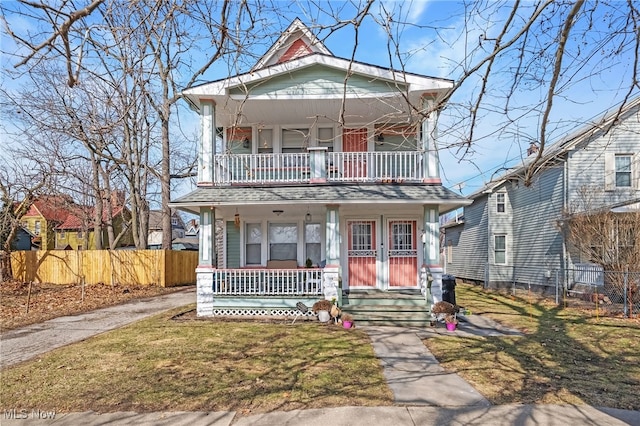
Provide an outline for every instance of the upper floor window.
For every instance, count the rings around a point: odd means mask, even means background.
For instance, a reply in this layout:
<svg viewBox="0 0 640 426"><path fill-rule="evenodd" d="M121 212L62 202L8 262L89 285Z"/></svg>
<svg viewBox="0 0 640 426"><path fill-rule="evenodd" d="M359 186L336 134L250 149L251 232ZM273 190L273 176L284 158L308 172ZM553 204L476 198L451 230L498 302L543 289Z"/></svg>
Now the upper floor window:
<svg viewBox="0 0 640 426"><path fill-rule="evenodd" d="M497 193L496 196L496 202L497 212L500 213L504 213L506 210L506 194L504 193Z"/></svg>
<svg viewBox="0 0 640 426"><path fill-rule="evenodd" d="M258 129L258 138L257 142L258 146L258 153L273 153L273 129Z"/></svg>
<svg viewBox="0 0 640 426"><path fill-rule="evenodd" d="M320 147L326 147L328 152L334 152L334 129L330 127L326 128L318 128L318 136L317 145Z"/></svg>
<svg viewBox="0 0 640 426"><path fill-rule="evenodd" d="M35 226L34 233L37 237L38 236L41 234L41 222L38 220L35 221Z"/></svg>
<svg viewBox="0 0 640 426"><path fill-rule="evenodd" d="M615 187L632 187L632 170L631 166L632 162L632 155L615 155Z"/></svg>
<svg viewBox="0 0 640 426"><path fill-rule="evenodd" d="M282 129L282 153L295 153L306 152L306 149L309 145L309 129Z"/></svg>

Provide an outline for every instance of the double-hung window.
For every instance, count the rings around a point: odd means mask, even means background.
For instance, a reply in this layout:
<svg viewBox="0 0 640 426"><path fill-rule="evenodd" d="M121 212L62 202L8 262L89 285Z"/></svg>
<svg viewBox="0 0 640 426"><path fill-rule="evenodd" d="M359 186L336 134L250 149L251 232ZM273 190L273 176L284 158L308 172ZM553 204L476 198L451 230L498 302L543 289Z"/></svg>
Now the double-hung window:
<svg viewBox="0 0 640 426"><path fill-rule="evenodd" d="M506 210L506 194L504 193L497 193L496 196L496 204L497 212L500 213L504 213Z"/></svg>
<svg viewBox="0 0 640 426"><path fill-rule="evenodd" d="M298 231L297 224L289 224L271 223L269 226L269 260L297 260L297 253Z"/></svg>
<svg viewBox="0 0 640 426"><path fill-rule="evenodd" d="M615 186L618 188L628 188L632 186L632 155L615 155Z"/></svg>
<svg viewBox="0 0 640 426"><path fill-rule="evenodd" d="M245 229L246 233L245 258L246 265L261 265L262 228L260 223L247 223Z"/></svg>
<svg viewBox="0 0 640 426"><path fill-rule="evenodd" d="M305 223L305 259L310 259L313 265L320 265L322 257L321 248L321 225L318 223Z"/></svg>
<svg viewBox="0 0 640 426"><path fill-rule="evenodd" d="M283 129L282 134L282 153L298 153L305 152L309 145L309 129Z"/></svg>
<svg viewBox="0 0 640 426"><path fill-rule="evenodd" d="M506 235L494 235L494 260L495 264L506 264Z"/></svg>

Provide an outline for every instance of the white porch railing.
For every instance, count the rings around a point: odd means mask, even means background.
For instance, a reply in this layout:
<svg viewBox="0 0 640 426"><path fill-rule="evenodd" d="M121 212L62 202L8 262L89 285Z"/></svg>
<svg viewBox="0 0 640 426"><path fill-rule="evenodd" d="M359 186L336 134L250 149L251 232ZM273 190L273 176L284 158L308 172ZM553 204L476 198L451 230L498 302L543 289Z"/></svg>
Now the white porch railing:
<svg viewBox="0 0 640 426"><path fill-rule="evenodd" d="M214 184L222 186L234 184L296 183L321 182L420 182L424 179L423 164L424 153L415 151L377 152L328 152L316 150L307 153L267 154L223 154L215 156Z"/></svg>
<svg viewBox="0 0 640 426"><path fill-rule="evenodd" d="M397 151L395 152L335 152L327 153L327 176L329 181L347 182L351 181L362 182L385 182L422 181L424 174L422 170L422 163L423 153L415 151Z"/></svg>
<svg viewBox="0 0 640 426"><path fill-rule="evenodd" d="M218 269L214 276L213 289L213 295L268 296L284 296L293 295L297 296L312 295L322 295L323 270L316 268L307 268L303 269Z"/></svg>

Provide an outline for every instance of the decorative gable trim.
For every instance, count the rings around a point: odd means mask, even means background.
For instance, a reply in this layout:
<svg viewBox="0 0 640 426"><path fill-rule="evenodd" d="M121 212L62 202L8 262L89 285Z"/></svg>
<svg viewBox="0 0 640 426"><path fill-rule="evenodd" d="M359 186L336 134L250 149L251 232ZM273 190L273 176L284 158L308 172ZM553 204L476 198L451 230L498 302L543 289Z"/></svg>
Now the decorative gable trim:
<svg viewBox="0 0 640 426"><path fill-rule="evenodd" d="M296 18L287 29L282 33L278 39L251 69L252 72L273 64L285 62L292 59L298 58L305 55L298 54L296 55L291 55L292 53L300 53L297 50L303 47L309 50L305 54L316 53L320 53L333 56L331 52L326 47L309 29L299 18ZM290 54L290 58L284 58L286 54ZM297 47L293 47L297 44Z"/></svg>

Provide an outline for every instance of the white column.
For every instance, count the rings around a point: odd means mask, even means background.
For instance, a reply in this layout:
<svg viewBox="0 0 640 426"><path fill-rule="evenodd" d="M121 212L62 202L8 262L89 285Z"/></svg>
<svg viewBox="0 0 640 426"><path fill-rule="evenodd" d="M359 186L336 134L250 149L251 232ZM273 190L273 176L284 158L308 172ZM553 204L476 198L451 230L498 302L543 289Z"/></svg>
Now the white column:
<svg viewBox="0 0 640 426"><path fill-rule="evenodd" d="M437 136L437 111L429 113L429 116L423 119L421 125L421 145L425 155L423 163L423 171L424 181L429 183L440 182L438 152L436 144ZM424 96L422 99L422 106L424 111L430 110L434 103L434 98L431 96Z"/></svg>
<svg viewBox="0 0 640 426"><path fill-rule="evenodd" d="M327 205L326 218L326 265L323 272L323 289L326 295L331 295L337 293L338 304L342 306L342 289L340 285L340 277L341 269L340 262L341 240L339 220L339 207L336 205ZM332 291L328 291L331 287Z"/></svg>
<svg viewBox="0 0 640 426"><path fill-rule="evenodd" d="M214 177L214 157L216 153L216 135L215 112L215 103L211 100L201 100L200 112L201 130L198 163L198 183L202 183L209 184L213 183Z"/></svg>
<svg viewBox="0 0 640 426"><path fill-rule="evenodd" d="M215 209L208 207L200 209L199 252L199 267L216 267L216 247L215 240L216 236L215 223Z"/></svg>
<svg viewBox="0 0 640 426"><path fill-rule="evenodd" d="M428 284L428 280L431 280L430 301L432 305L442 300L442 277L443 269L440 264L439 231L439 211L438 206L428 205L423 206L423 232L422 236L423 256L423 271L427 272L422 277L423 282L420 284L425 288Z"/></svg>

